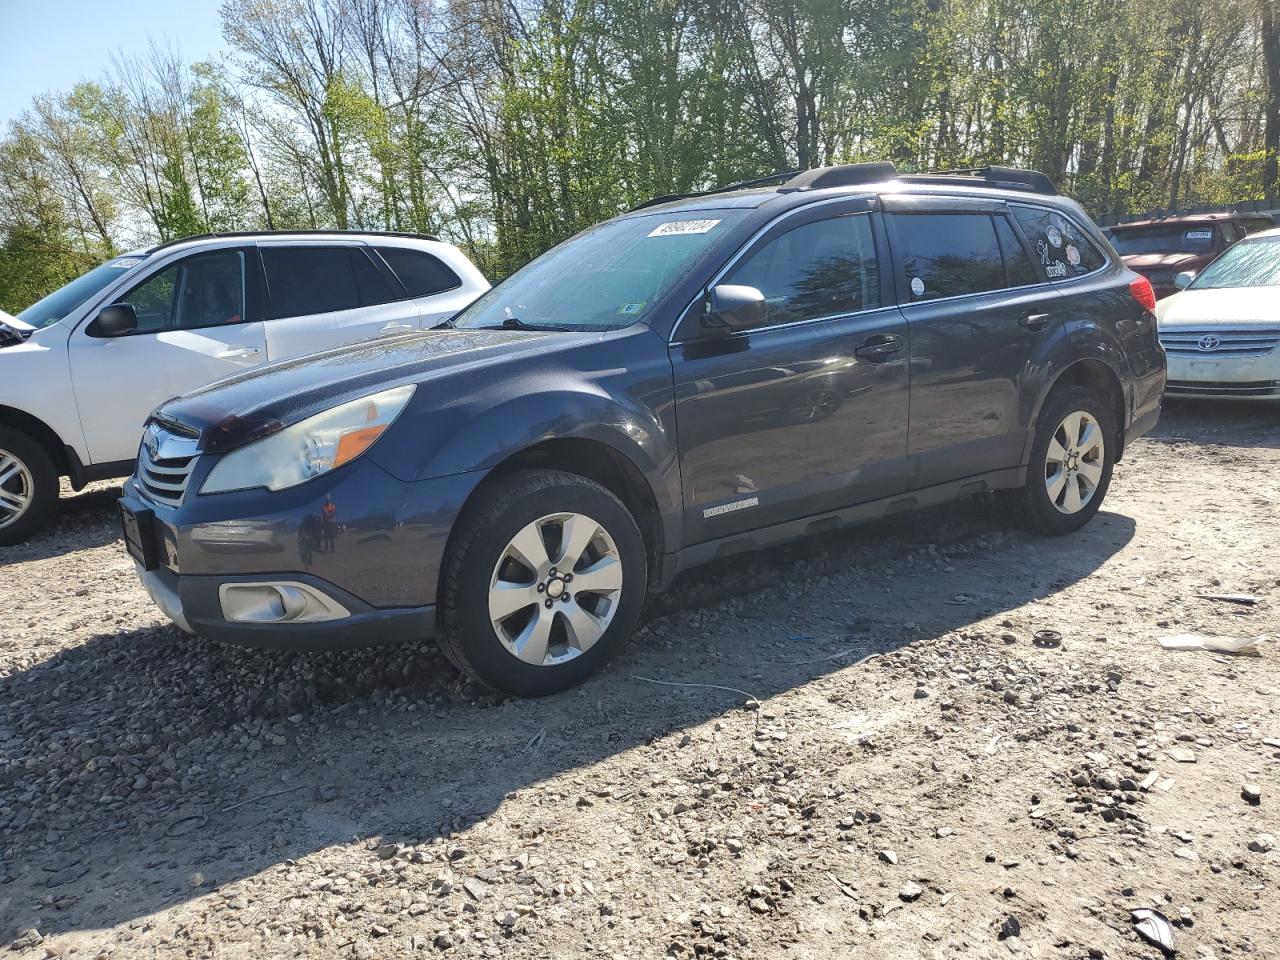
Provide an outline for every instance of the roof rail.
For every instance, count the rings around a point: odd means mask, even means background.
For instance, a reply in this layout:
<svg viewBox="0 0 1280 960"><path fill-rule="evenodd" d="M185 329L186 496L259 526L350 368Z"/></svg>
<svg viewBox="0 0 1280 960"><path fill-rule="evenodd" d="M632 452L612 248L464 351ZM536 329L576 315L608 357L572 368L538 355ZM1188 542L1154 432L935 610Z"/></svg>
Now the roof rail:
<svg viewBox="0 0 1280 960"><path fill-rule="evenodd" d="M284 229L276 230L213 232L191 235L166 241L150 248L146 252L150 254L180 244L200 240L257 237L278 234L327 236L362 235L419 239L439 242L439 237L432 235L403 232L363 230L313 229L301 229L295 230Z"/></svg>
<svg viewBox="0 0 1280 960"><path fill-rule="evenodd" d="M628 213L664 203L744 189L760 186L779 180L786 181L802 171L796 170L789 170L776 172L771 174L755 178L737 181L703 191L695 191L690 193L665 195L651 198L635 206Z"/></svg>
<svg viewBox="0 0 1280 960"><path fill-rule="evenodd" d="M1047 175L1037 171L1009 167L988 165L984 166L935 171L902 177L909 182L917 182L944 181L949 178L969 178L982 181L986 186L1051 195L1059 195L1057 187Z"/></svg>
<svg viewBox="0 0 1280 960"><path fill-rule="evenodd" d="M899 174L893 162L875 161L779 172L761 177L739 181L708 190L655 197L633 207L632 212L663 203L761 186L782 180L779 192L790 192L877 183L896 179L910 183L953 183L962 178L980 182L984 186L1058 196L1059 191L1051 179L1041 172L1001 166L985 166L935 171L919 174Z"/></svg>
<svg viewBox="0 0 1280 960"><path fill-rule="evenodd" d="M782 189L788 191L809 190L880 182L895 179L899 175L893 162L863 162L858 163L808 169L800 172L787 181Z"/></svg>

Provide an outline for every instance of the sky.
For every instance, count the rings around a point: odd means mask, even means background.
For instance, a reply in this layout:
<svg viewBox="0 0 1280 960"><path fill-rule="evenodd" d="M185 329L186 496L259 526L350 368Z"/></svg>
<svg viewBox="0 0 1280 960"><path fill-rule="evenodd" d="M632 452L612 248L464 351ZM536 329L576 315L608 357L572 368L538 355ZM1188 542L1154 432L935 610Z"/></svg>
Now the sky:
<svg viewBox="0 0 1280 960"><path fill-rule="evenodd" d="M188 61L212 59L225 53L218 16L220 0L0 0L0 134L40 93L70 90L77 82L99 78L109 66L114 53L141 54L148 49L149 37L176 47Z"/></svg>

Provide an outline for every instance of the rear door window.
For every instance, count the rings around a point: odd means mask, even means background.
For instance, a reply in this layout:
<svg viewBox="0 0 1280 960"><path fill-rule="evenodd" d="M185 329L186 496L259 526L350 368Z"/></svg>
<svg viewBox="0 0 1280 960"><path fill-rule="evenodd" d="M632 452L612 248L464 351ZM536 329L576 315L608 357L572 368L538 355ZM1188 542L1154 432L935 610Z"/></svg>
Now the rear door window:
<svg viewBox="0 0 1280 960"><path fill-rule="evenodd" d="M461 286L461 281L455 272L436 257L424 251L400 247L377 247L377 251L399 279L410 297L428 296Z"/></svg>
<svg viewBox="0 0 1280 960"><path fill-rule="evenodd" d="M1085 275L1101 268L1105 263L1104 255L1074 222L1055 211L1012 204L1010 208L1018 219L1025 234L1035 250L1036 256L1046 276L1050 279L1068 279ZM1122 243L1121 234L1116 231L1117 242Z"/></svg>
<svg viewBox="0 0 1280 960"><path fill-rule="evenodd" d="M903 262L912 303L997 290L1007 286L1005 264L992 216L987 213L898 213L894 214L895 229L903 248Z"/></svg>
<svg viewBox="0 0 1280 960"><path fill-rule="evenodd" d="M360 247L306 245L295 247L263 246L261 250L272 306L271 317L280 318L326 313L385 303L404 297L370 259L367 253Z"/></svg>
<svg viewBox="0 0 1280 960"><path fill-rule="evenodd" d="M1041 282L1042 278L1029 255L1025 246L1016 233L1007 217L1001 215L993 217L1000 248L1005 264L1008 286L1013 287L1024 286Z"/></svg>

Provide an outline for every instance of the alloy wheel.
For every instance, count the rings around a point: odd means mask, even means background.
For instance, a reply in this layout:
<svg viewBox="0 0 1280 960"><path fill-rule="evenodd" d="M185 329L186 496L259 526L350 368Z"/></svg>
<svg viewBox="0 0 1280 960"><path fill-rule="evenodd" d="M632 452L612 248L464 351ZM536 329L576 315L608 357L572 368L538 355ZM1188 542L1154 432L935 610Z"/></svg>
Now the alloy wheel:
<svg viewBox="0 0 1280 960"><path fill-rule="evenodd" d="M1074 514L1083 509L1095 495L1102 478L1105 464L1105 440L1103 430L1095 418L1086 411L1075 411L1065 417L1054 432L1048 447L1045 466L1045 483L1048 497L1058 511L1065 514Z"/></svg>
<svg viewBox="0 0 1280 960"><path fill-rule="evenodd" d="M507 650L522 661L537 666L553 666L572 660L591 648L604 635L618 607L623 584L623 567L618 549L610 533L598 522L580 513L558 513L542 517L523 527L510 541L494 566L488 594L489 618L497 637Z"/></svg>
<svg viewBox="0 0 1280 960"><path fill-rule="evenodd" d="M7 451L0 449L0 529L18 521L27 511L31 504L34 494L34 482L31 472L23 462Z"/></svg>

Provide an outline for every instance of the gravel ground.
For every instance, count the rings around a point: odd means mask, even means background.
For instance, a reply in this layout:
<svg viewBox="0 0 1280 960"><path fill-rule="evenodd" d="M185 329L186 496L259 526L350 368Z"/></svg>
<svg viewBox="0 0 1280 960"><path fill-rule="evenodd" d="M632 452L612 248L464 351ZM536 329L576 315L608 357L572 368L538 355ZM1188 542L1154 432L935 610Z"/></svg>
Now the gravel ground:
<svg viewBox="0 0 1280 960"><path fill-rule="evenodd" d="M1131 910L1154 907L1174 924L1179 957L1280 956L1280 649L1280 410L1230 405L1176 406L1119 468L1104 510L1082 534L1051 541L1011 530L988 505L968 502L704 570L654 604L648 624L618 663L577 691L533 703L501 700L468 687L429 645L323 656L255 653L190 639L165 623L137 584L114 529L112 486L74 496L55 530L22 547L0 550L0 940L23 957L391 957L404 956L781 957L1160 957L1135 932ZM1253 657L1161 650L1158 637L1187 632L1267 637ZM1060 629L1061 647L1035 646L1034 631ZM1202 593L1253 594L1253 605L1203 599Z"/></svg>

